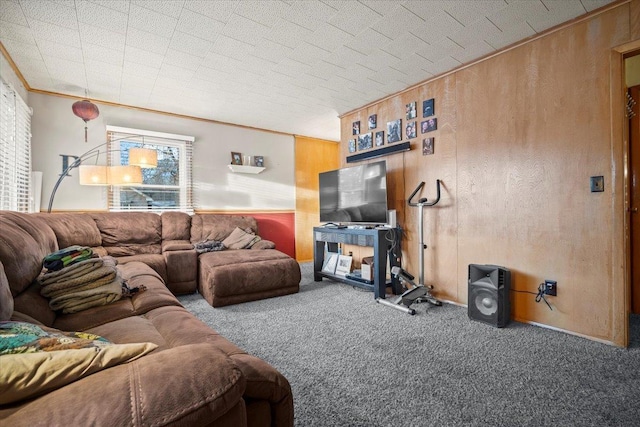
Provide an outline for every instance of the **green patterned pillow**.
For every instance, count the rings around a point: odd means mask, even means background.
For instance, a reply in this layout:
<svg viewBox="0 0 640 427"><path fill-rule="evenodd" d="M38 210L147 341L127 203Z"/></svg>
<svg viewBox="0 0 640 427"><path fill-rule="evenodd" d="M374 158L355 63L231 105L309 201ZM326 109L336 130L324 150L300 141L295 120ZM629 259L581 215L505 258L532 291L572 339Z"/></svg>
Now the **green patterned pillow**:
<svg viewBox="0 0 640 427"><path fill-rule="evenodd" d="M0 355L7 354L32 353L38 352L90 348L101 348L111 344L109 341L97 335L79 332L47 331L37 325L25 322L5 321L0 322Z"/></svg>
<svg viewBox="0 0 640 427"><path fill-rule="evenodd" d="M114 344L97 335L79 332L65 332L24 322L5 321L0 323L0 405L9 404L41 395L108 368L133 361L155 350L158 346L153 343Z"/></svg>

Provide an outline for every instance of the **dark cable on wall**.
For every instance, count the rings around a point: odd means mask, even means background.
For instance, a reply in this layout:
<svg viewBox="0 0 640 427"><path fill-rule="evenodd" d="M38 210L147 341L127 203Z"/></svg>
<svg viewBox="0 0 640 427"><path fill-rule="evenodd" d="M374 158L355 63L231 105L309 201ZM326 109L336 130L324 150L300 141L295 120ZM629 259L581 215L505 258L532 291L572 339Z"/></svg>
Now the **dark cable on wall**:
<svg viewBox="0 0 640 427"><path fill-rule="evenodd" d="M542 300L544 300L544 301L551 311L553 311L553 309L545 297L545 285L546 284L542 283L538 286L538 292L525 291L521 290L511 289L512 292L526 293L534 295L536 295L535 301L538 303Z"/></svg>

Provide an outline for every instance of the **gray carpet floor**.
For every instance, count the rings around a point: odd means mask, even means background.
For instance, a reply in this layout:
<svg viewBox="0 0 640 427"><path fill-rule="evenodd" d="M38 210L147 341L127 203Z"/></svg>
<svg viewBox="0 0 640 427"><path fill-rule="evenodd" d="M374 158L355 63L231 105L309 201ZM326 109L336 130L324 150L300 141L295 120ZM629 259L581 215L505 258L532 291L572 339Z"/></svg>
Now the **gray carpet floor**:
<svg viewBox="0 0 640 427"><path fill-rule="evenodd" d="M224 336L247 351L269 362L288 378L294 392L295 426L640 426L640 317L632 317L632 345L623 349L535 326L513 322L502 330L468 319L466 308L446 304L441 307L417 304L418 315L411 316L375 303L372 293L328 280L313 282L311 264L305 262L300 292L293 295L214 309L197 294L179 298L185 307Z"/></svg>

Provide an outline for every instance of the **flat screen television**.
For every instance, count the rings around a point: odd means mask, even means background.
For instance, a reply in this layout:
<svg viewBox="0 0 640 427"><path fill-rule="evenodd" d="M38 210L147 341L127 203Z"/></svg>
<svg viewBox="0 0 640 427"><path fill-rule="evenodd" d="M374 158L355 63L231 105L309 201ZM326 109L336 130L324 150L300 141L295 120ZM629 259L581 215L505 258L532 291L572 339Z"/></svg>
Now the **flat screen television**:
<svg viewBox="0 0 640 427"><path fill-rule="evenodd" d="M365 164L319 173L319 191L320 221L341 224L384 224L388 223L387 214L387 194L386 161L380 161L373 163Z"/></svg>

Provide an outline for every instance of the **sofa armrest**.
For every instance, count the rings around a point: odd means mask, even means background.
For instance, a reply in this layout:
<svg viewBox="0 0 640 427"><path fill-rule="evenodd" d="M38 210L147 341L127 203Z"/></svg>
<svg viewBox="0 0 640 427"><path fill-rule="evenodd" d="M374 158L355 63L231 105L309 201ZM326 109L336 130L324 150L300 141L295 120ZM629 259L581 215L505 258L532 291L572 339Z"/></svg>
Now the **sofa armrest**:
<svg viewBox="0 0 640 427"><path fill-rule="evenodd" d="M187 240L166 240L162 242L162 252L183 250L187 250L194 249L194 245Z"/></svg>
<svg viewBox="0 0 640 427"><path fill-rule="evenodd" d="M175 249L163 251L163 255L167 273L167 287L175 294L186 294L195 292L197 288L197 275L198 269L197 265L198 253L189 242L189 248L181 250ZM178 247L177 245L170 247Z"/></svg>
<svg viewBox="0 0 640 427"><path fill-rule="evenodd" d="M32 400L8 407L0 407L0 419L3 424L15 426L68 425L71 420L81 420L86 425L170 425L174 424L191 425L208 425L231 411L241 400L246 387L246 381L241 371L229 357L212 345L203 343L176 347L145 356L135 361L101 371ZM246 420L238 419L234 425L246 425Z"/></svg>
<svg viewBox="0 0 640 427"><path fill-rule="evenodd" d="M275 243L269 240L267 240L263 239L253 245L252 245L250 249L273 249L276 247Z"/></svg>
<svg viewBox="0 0 640 427"><path fill-rule="evenodd" d="M288 380L272 366L263 360L248 354L234 354L231 357L235 364L241 369L246 380L246 388L244 397L247 402L254 401L261 401L266 403L270 406L271 422L271 427L292 427L294 424L294 411L292 391ZM247 411L248 424L251 425L254 417L248 406Z"/></svg>

